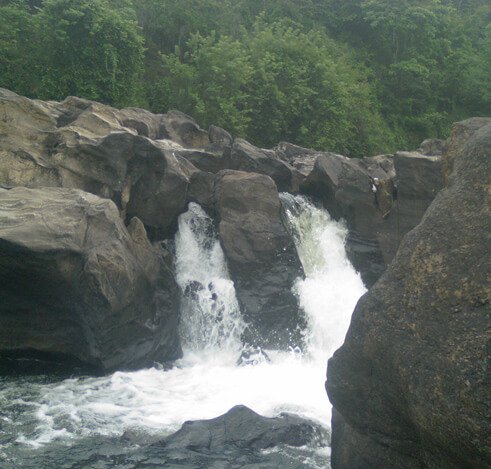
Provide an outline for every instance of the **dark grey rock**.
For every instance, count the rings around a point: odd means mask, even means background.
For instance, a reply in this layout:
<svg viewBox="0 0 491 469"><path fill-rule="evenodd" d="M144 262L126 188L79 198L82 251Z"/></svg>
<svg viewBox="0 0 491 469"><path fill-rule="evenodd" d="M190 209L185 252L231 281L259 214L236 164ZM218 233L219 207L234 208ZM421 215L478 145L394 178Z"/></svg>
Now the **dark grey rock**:
<svg viewBox="0 0 491 469"><path fill-rule="evenodd" d="M273 150L259 149L243 139L235 139L231 152L231 157L230 168L236 170L258 173L266 175L272 178L277 186L279 191L291 191L296 184L296 170L287 163L279 158Z"/></svg>
<svg viewBox="0 0 491 469"><path fill-rule="evenodd" d="M179 111L174 110L162 115L162 124L163 136L173 141L186 148L203 149L208 146L210 142L208 132L200 128L196 122L189 116Z"/></svg>
<svg viewBox="0 0 491 469"><path fill-rule="evenodd" d="M445 144L445 148L443 154L443 169L445 182L446 184L453 170L454 162L455 158L462 153L463 148L471 136L480 128L491 123L491 117L473 117L453 124L451 133Z"/></svg>
<svg viewBox="0 0 491 469"><path fill-rule="evenodd" d="M113 202L79 190L56 188L30 189L20 187L0 191L0 284L2 300L0 304L0 352L5 353L41 352L79 361L102 371L135 368L151 364L155 361L178 358L180 351L177 334L177 291L166 253L153 247L148 240L143 224L135 218L125 227Z"/></svg>
<svg viewBox="0 0 491 469"><path fill-rule="evenodd" d="M265 449L284 444L291 446L303 446L309 444L315 446L325 445L328 440L327 430L314 422L289 414L283 414L279 417L273 418L263 417L245 406L239 405L234 407L223 415L213 419L185 422L180 430L159 443L169 449L185 449L195 451L201 451L205 450L214 453L223 453L227 451L247 448L252 449Z"/></svg>
<svg viewBox="0 0 491 469"><path fill-rule="evenodd" d="M441 156L445 150L446 146L446 141L439 139L425 139L420 145L418 152L424 155L429 156Z"/></svg>
<svg viewBox="0 0 491 469"><path fill-rule="evenodd" d="M425 156L415 152L397 152L394 157L394 164L397 177L396 181L397 187L397 211L399 238L408 232L420 222L424 214L438 192L443 188L444 184L442 160L440 156Z"/></svg>
<svg viewBox="0 0 491 469"><path fill-rule="evenodd" d="M489 444L489 411L491 404L489 389L489 330L491 323L489 299L489 251L491 227L490 204L491 125L485 125L467 137L467 143L454 153L454 171L446 188L440 191L426 212L420 224L406 235L392 264L371 290L358 302L344 344L328 363L327 390L334 407L332 451L333 469L383 467L406 468L483 468L491 466L491 448Z"/></svg>
<svg viewBox="0 0 491 469"><path fill-rule="evenodd" d="M255 346L284 348L288 345L299 345L301 338L299 328L304 327L304 319L298 308L297 300L291 290L296 279L304 274L292 239L282 223L281 216L281 204L274 181L266 175L227 170L218 173L215 180L215 209L219 221L218 231L227 260L231 277L234 282L242 313L250 327L247 339Z"/></svg>
<svg viewBox="0 0 491 469"><path fill-rule="evenodd" d="M209 129L209 139L211 144L219 146L221 148L231 148L233 141L233 139L229 132L219 127L212 125Z"/></svg>
<svg viewBox="0 0 491 469"><path fill-rule="evenodd" d="M207 172L216 173L224 169L227 169L230 165L230 160L229 153L225 153L220 151L216 152L211 152L200 150L195 150L183 149L176 151L176 153L187 160L200 170Z"/></svg>
<svg viewBox="0 0 491 469"><path fill-rule="evenodd" d="M395 254L398 245L397 218L394 208L393 190L394 180L394 170L392 158L384 155L370 158L354 159L332 153L318 154L313 170L301 185L301 191L322 200L324 206L335 219L343 218L347 223L349 234L347 242L347 253L352 263L361 274L366 285L370 286L377 280ZM377 178L377 191L373 193L374 179Z"/></svg>

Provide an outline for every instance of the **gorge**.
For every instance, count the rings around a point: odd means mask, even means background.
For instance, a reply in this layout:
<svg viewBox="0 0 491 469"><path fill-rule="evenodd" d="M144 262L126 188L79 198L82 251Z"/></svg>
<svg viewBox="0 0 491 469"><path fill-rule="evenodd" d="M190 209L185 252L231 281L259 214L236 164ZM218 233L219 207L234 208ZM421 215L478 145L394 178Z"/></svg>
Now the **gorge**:
<svg viewBox="0 0 491 469"><path fill-rule="evenodd" d="M323 386L327 358L342 346L330 361L327 389L333 403L332 468L395 467L454 467L485 467L490 452L477 436L485 433L485 328L489 326L489 305L485 282L485 243L489 225L489 164L491 119L475 118L456 124L448 141L425 141L417 151L355 159L303 148L284 142L269 150L257 148L215 126L204 132L191 118L175 110L161 116L139 109L118 109L72 96L61 102L30 100L0 89L0 278L3 300L0 306L0 425L0 455L10 467L220 467L327 467L330 409ZM449 449L462 434L449 429L457 423L446 416L457 413L463 417L466 452L459 460ZM451 314L452 320L426 328L427 311ZM448 373L451 364L438 357L450 344L456 352L455 375ZM441 372L463 385L452 390L463 398L447 397ZM457 227L449 224L453 213L465 214L465 223ZM408 409L394 397L403 394L414 404ZM219 432L224 421L231 430L225 436ZM423 404L424 399L434 406L434 415ZM435 419L430 426L423 423L430 413ZM354 309L355 313L344 346L343 342ZM370 290L354 308L367 286ZM429 397L427 388L440 390ZM271 419L262 419L247 408Z"/></svg>

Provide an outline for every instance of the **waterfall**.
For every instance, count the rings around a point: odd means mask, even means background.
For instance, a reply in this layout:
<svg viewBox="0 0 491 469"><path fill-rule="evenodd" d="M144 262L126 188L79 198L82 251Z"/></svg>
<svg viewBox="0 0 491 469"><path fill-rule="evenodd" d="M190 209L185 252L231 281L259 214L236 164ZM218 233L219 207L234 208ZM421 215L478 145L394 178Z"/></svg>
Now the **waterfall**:
<svg viewBox="0 0 491 469"><path fill-rule="evenodd" d="M241 316L233 284L229 276L224 255L211 219L198 204L190 203L188 211L179 217L178 230L175 241L176 249L176 280L182 292L180 324L180 333L185 355L195 352L228 353L233 357L241 350L240 337L246 326Z"/></svg>
<svg viewBox="0 0 491 469"><path fill-rule="evenodd" d="M311 356L323 359L331 356L342 343L350 322L352 312L358 299L366 290L359 274L358 275L346 256L345 245L348 232L343 222L335 222L326 210L318 207L304 196L282 193L281 197L286 221L294 238L295 244L306 275L305 280L299 280L295 286L301 307L307 316L307 329L305 333L307 349Z"/></svg>
<svg viewBox="0 0 491 469"><path fill-rule="evenodd" d="M274 416L285 411L313 419L328 427L330 420L330 407L324 388L326 360L343 341L355 303L365 290L360 278L347 259L344 248L347 231L344 225L331 219L327 212L316 206L305 197L282 194L284 220L292 234L306 275L292 286L297 294L308 323L305 333L306 348L302 353L268 350L268 360L256 360L254 364L236 365L242 349L240 337L246 325L243 321L221 247L211 219L197 204L190 204L188 211L179 217L179 230L175 239L175 254L176 280L182 292L180 331L185 355L169 371L157 367L131 372L117 372L105 377L76 378L52 382L10 378L0 388L0 417L9 434L15 435L4 444L0 438L0 455L32 458L36 451L59 442L70 446L83 445L84 439L117 437L127 430L162 436L178 430L184 421L216 417L238 404L243 404L266 416ZM313 465L308 467L325 467L327 459L325 454L319 466Z"/></svg>

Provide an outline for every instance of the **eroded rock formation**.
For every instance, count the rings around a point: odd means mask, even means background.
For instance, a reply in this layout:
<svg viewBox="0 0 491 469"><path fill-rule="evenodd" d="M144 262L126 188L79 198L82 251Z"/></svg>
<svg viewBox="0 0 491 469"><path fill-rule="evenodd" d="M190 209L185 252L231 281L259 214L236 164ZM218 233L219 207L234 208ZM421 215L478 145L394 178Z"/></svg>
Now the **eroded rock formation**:
<svg viewBox="0 0 491 469"><path fill-rule="evenodd" d="M0 352L14 354L34 350L74 360L104 371L120 368L137 368L158 361L177 358L180 352L177 336L177 290L172 277L166 269L164 254L149 243L143 223L135 217L126 229L113 202L79 190L60 188L31 189L20 187L9 190L0 189L0 282L2 294L0 305Z"/></svg>
<svg viewBox="0 0 491 469"><path fill-rule="evenodd" d="M281 223L278 191L304 192L318 197L336 218L345 218L350 231L347 248L352 260L368 285L373 284L392 259L404 234L416 225L441 185L442 156L423 156L423 154L447 152L447 142L425 141L418 153L402 153L354 160L338 155L303 148L284 142L269 150L258 148L242 139L235 139L224 130L213 126L205 132L188 116L175 110L161 116L141 109L119 109L75 97L59 102L31 100L0 89L0 187L55 188L78 189L113 201L130 232L135 226L129 222L136 216L141 221L150 239L155 242L174 237L177 226L177 219L191 201L201 204L215 219L244 314L250 324L248 341L263 345L297 344L303 320L291 288L296 277L303 273L291 239ZM175 286L172 273L165 268L158 277L170 317L174 307L171 293ZM453 139L458 142L481 121L477 119L462 125ZM159 332L173 330L172 322ZM153 355L151 348L147 348L149 360ZM377 192L372 190L376 178ZM281 332L272 337L273 329Z"/></svg>
<svg viewBox="0 0 491 469"><path fill-rule="evenodd" d="M282 347L300 345L304 321L291 288L297 278L303 276L303 270L292 239L281 221L281 202L274 182L270 177L260 174L228 170L218 174L214 186L215 209L218 215L218 231L228 263L231 276L234 281L243 316L250 326L247 340L253 344L265 347Z"/></svg>
<svg viewBox="0 0 491 469"><path fill-rule="evenodd" d="M444 157L450 155L454 169L447 187L439 192L418 226L406 235L394 260L385 274L358 303L344 344L328 363L327 390L335 409L333 417L332 469L357 469L377 467L404 468L483 468L491 466L491 450L489 444L489 413L491 398L489 391L490 291L489 285L491 216L490 212L491 120L479 119L456 124Z"/></svg>

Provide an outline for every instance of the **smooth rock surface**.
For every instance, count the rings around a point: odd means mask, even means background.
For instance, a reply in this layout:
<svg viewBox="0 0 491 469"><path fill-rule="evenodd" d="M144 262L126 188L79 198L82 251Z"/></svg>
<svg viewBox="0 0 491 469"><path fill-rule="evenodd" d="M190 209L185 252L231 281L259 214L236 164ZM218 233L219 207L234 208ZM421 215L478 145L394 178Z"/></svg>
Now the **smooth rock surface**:
<svg viewBox="0 0 491 469"><path fill-rule="evenodd" d="M228 449L236 450L245 448L254 449L266 449L282 444L299 447L309 444L318 445L326 444L329 438L327 430L314 422L289 414L283 414L279 417L273 418L263 417L245 406L237 405L224 414L214 419L185 422L180 430L157 444L170 449L192 450L198 452L204 450L217 453L224 453Z"/></svg>
<svg viewBox="0 0 491 469"><path fill-rule="evenodd" d="M154 247L149 243L143 223L135 218L125 227L113 202L79 190L59 188L29 189L20 187L9 190L0 189L0 282L2 293L0 305L0 350L2 354L32 352L47 353L74 360L102 371L108 371L121 368L136 368L179 356L180 350L177 335L177 290L165 252Z"/></svg>
<svg viewBox="0 0 491 469"><path fill-rule="evenodd" d="M271 177L277 185L279 191L294 191L298 188L297 176L297 171L288 163L279 158L275 151L258 148L243 139L235 139L232 147L230 168L236 170L259 173Z"/></svg>
<svg viewBox="0 0 491 469"><path fill-rule="evenodd" d="M491 447L489 443L489 410L491 406L489 375L489 353L491 317L489 272L491 264L490 251L491 216L490 212L491 138L491 124L475 130L464 146L454 153L454 171L446 188L439 192L418 226L406 235L392 264L378 282L357 304L345 342L329 362L327 378L327 391L336 411L333 416L332 469L357 469L377 467L458 469L491 467Z"/></svg>
<svg viewBox="0 0 491 469"><path fill-rule="evenodd" d="M243 316L250 326L247 339L253 346L285 348L289 345L299 345L301 341L300 329L304 324L304 318L298 307L297 300L292 291L295 280L304 273L292 239L281 221L281 204L275 183L270 177L259 174L228 170L217 173L214 184L215 208L219 222L218 231L227 260L232 280L234 281L238 299Z"/></svg>
<svg viewBox="0 0 491 469"><path fill-rule="evenodd" d="M197 169L185 159L175 154L185 144L193 146L209 143L208 134L200 129L195 122L183 114L174 112L164 115L155 115L144 110L132 108L120 110L88 100L71 97L60 103L30 100L0 88L0 113L6 117L0 121L0 183L5 187L57 187L76 188L113 200L125 216L139 216L153 237L163 238L172 235L175 230L178 215L184 211L190 175ZM175 141L161 140L166 137L172 137Z"/></svg>

